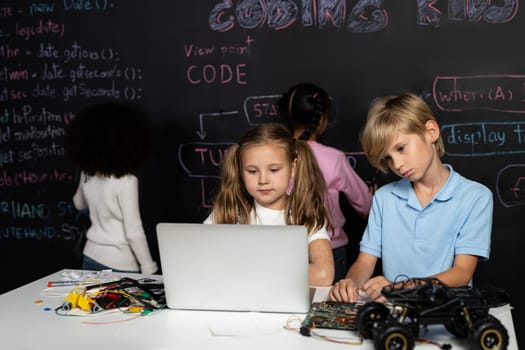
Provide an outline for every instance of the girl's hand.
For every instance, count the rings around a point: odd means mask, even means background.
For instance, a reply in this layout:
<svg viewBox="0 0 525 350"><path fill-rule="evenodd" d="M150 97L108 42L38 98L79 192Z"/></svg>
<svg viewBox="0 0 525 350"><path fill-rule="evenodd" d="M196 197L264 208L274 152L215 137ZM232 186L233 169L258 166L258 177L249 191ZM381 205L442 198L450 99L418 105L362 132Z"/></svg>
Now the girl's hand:
<svg viewBox="0 0 525 350"><path fill-rule="evenodd" d="M342 302L356 302L359 296L358 291L352 279L348 278L349 279L344 279L340 280L334 284L329 293L329 300L333 301Z"/></svg>

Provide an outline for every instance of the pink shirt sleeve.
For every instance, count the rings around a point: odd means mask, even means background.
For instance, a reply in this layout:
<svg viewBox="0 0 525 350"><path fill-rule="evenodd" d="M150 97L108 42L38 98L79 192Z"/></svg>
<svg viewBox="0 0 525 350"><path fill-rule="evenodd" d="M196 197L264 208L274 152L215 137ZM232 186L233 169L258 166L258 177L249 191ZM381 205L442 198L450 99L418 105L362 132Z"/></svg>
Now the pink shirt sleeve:
<svg viewBox="0 0 525 350"><path fill-rule="evenodd" d="M353 207L363 218L367 217L371 207L372 201L372 196L367 185L357 173L353 169L345 157L337 159L336 174L338 185L340 192L343 192L348 201Z"/></svg>

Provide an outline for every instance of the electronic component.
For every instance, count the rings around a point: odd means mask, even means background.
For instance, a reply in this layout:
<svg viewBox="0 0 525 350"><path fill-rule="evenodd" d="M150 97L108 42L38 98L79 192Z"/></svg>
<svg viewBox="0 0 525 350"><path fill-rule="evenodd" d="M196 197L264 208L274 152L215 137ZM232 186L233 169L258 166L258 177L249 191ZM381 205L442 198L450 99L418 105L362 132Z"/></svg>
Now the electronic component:
<svg viewBox="0 0 525 350"><path fill-rule="evenodd" d="M165 299L163 283L148 279L136 280L129 278L123 278L117 281L91 284L87 285L79 284L68 293L62 305L56 309L56 313L67 314L74 309L78 309L84 312L95 313L107 310L121 308L131 308L132 312L139 310L144 314L157 309L161 309L165 307Z"/></svg>
<svg viewBox="0 0 525 350"><path fill-rule="evenodd" d="M348 303L328 301L312 303L310 310L301 324L300 333L306 336L311 336L311 329L317 328L321 328L345 330L356 330L356 317L359 307L364 304L360 302L356 303Z"/></svg>

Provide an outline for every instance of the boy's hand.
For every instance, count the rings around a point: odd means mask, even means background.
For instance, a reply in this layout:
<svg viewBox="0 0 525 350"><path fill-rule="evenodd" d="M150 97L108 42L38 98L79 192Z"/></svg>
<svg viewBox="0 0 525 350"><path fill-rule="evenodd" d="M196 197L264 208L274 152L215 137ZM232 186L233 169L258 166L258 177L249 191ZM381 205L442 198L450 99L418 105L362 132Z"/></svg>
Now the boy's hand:
<svg viewBox="0 0 525 350"><path fill-rule="evenodd" d="M383 276L377 276L370 279L365 283L361 289L369 296L372 300L380 302L385 302L386 298L382 294L381 292L384 287L391 284L392 282L388 280Z"/></svg>

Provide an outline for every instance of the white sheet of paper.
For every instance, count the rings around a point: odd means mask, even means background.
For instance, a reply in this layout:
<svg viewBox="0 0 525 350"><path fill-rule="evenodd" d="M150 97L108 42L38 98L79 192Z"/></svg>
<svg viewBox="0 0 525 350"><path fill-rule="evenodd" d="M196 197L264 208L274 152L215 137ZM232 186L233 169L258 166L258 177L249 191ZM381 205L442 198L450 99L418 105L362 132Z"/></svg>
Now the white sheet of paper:
<svg viewBox="0 0 525 350"><path fill-rule="evenodd" d="M248 337L269 334L277 332L283 329L283 324L274 320L262 319L256 318L254 313L243 314L237 315L232 315L222 319L216 320L207 320L206 323L209 329L214 336L225 336Z"/></svg>

